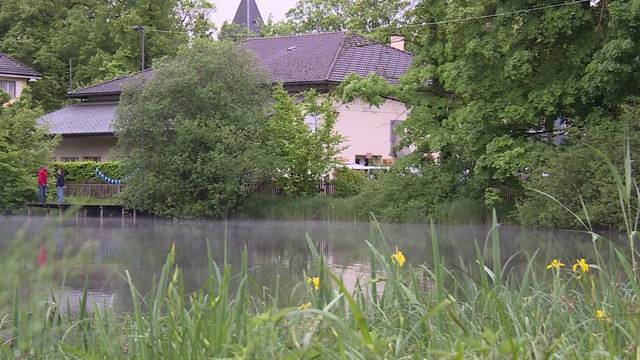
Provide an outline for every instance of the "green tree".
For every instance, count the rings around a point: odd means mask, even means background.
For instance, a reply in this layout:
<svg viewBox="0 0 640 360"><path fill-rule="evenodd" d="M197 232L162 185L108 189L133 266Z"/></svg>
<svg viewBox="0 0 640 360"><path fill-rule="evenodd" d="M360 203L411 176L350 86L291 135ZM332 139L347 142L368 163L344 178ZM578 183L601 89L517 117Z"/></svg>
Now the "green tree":
<svg viewBox="0 0 640 360"><path fill-rule="evenodd" d="M47 164L51 157L52 150L58 141L49 137L43 128L37 125L37 119L42 114L41 110L31 108L29 89L23 92L21 100L8 107L0 106L0 195L0 211L3 212L24 204L35 196L37 183L36 174L39 167ZM8 99L8 95L0 91L0 103L5 103Z"/></svg>
<svg viewBox="0 0 640 360"><path fill-rule="evenodd" d="M412 6L412 2L405 0L299 0L294 7L286 13L287 20L279 22L267 21L261 32L265 35L284 35L296 33L346 31L352 31L369 34L380 41L387 41L390 34L399 32L399 27L406 22L408 13Z"/></svg>
<svg viewBox="0 0 640 360"><path fill-rule="evenodd" d="M126 193L126 201L130 206L161 215L185 217L196 216L221 217L235 209L249 192L249 186L262 172L262 153L260 149L260 137L270 93L261 85L265 77L258 72L254 57L232 43L195 40L192 46L181 49L175 59L160 60L155 67L154 78L144 83L140 82L125 89L120 104L115 126L124 169L131 177Z"/></svg>
<svg viewBox="0 0 640 360"><path fill-rule="evenodd" d="M340 31L345 30L349 19L347 15L347 9L349 5L349 0L299 0L295 6L286 13L287 18L295 22L297 26L296 31L301 33L308 32L323 32Z"/></svg>
<svg viewBox="0 0 640 360"><path fill-rule="evenodd" d="M236 42L244 40L248 38L260 36L247 28L238 24L226 22L222 25L218 35L218 39L224 41L231 41Z"/></svg>
<svg viewBox="0 0 640 360"><path fill-rule="evenodd" d="M155 59L175 54L180 45L187 44L190 33L197 37L207 33L206 27L211 26L206 17L213 7L205 0L151 0L117 1L87 0L82 1L52 0L3 0L0 9L0 50L33 67L43 74L43 78L33 85L33 99L35 104L43 107L45 111L57 109L64 103L69 86L68 62L73 61L73 88L137 71L140 67L139 34L132 30L133 25L143 25L147 29L145 51L148 66L152 66Z"/></svg>
<svg viewBox="0 0 640 360"><path fill-rule="evenodd" d="M341 152L340 144L343 139L335 133L334 126L337 119L337 113L330 98L319 99L315 91L309 91L302 95L304 99L298 103L289 95L283 87L279 86L275 90L273 112L266 124L264 136L268 153L273 157L276 181L285 188L286 194L297 195L311 195L318 192L318 187L322 178L337 164L336 156ZM307 118L311 127L305 122Z"/></svg>
<svg viewBox="0 0 640 360"><path fill-rule="evenodd" d="M568 144L561 147L550 147L543 155L543 163L527 175L526 188L545 192L581 217L582 222L591 225L596 229L607 228L622 229L623 221L615 179L603 155L615 165L619 173L624 173L625 141L629 141L631 153L631 170L636 176L640 171L640 164L637 160L640 155L640 137L634 135L640 133L640 102L636 99L631 99L622 107L620 121L604 121L589 128L589 131L581 134L577 131L570 136ZM520 202L517 211L518 219L525 225L552 227L583 228L578 220L556 202L537 192L531 191Z"/></svg>
<svg viewBox="0 0 640 360"><path fill-rule="evenodd" d="M275 21L271 15L261 27L260 30L260 35L265 37L272 36L283 36L295 34L297 31L297 27L295 22L291 20Z"/></svg>
<svg viewBox="0 0 640 360"><path fill-rule="evenodd" d="M410 105L411 111L403 130L403 145L413 145L418 154L440 153L439 161L460 176L468 170L468 180L455 191L477 198L487 196L492 204L501 202L495 196L507 187L522 191L524 186L518 175L526 168L538 169L544 167L549 151L563 152L607 123L612 125L621 121L621 107L630 96L638 96L640 65L633 54L640 50L640 35L634 30L636 21L640 21L640 2L636 0L601 1L595 6L589 2L562 4L557 1L531 1L527 0L459 2L437 1L420 1L408 16L412 21L405 31L415 53L413 67L398 87L391 89L376 84L374 79L352 79L342 87L345 96L356 96L375 100L376 96L391 95ZM558 122L563 124L563 132L568 129L571 141L563 146L557 144ZM429 157L414 157L416 167L430 161ZM381 91L371 95L371 89L376 86ZM609 126L619 132L621 127Z"/></svg>

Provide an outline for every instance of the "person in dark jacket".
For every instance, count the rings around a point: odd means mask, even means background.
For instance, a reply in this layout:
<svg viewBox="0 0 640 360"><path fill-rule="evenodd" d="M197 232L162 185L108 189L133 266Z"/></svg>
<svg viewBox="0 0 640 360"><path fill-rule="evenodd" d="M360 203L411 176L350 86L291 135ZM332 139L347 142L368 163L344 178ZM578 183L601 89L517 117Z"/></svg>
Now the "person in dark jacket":
<svg viewBox="0 0 640 360"><path fill-rule="evenodd" d="M45 204L46 202L47 182L48 174L48 170L47 166L43 166L38 172L38 199L41 204Z"/></svg>
<svg viewBox="0 0 640 360"><path fill-rule="evenodd" d="M62 204L64 195L64 188L65 184L64 171L61 169L57 169L56 174L56 191L58 203L60 205Z"/></svg>

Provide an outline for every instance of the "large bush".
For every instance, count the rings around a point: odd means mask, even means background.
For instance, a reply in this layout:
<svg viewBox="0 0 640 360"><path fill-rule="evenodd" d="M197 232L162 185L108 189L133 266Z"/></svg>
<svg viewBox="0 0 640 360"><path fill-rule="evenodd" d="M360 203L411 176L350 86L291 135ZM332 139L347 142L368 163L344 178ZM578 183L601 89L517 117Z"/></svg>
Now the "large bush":
<svg viewBox="0 0 640 360"><path fill-rule="evenodd" d="M153 78L144 82L140 81L127 87L122 96L115 125L124 173L132 175L124 196L129 206L161 215L184 217L199 216L220 217L237 207L247 195L250 184L259 176L264 163L259 138L265 118L269 95L254 58L250 53L230 43L196 40L190 47L182 49L175 59L167 59L156 63Z"/></svg>
<svg viewBox="0 0 640 360"><path fill-rule="evenodd" d="M427 161L416 160L419 156L413 155L399 160L387 174L380 174L377 180L368 182L363 191L354 198L363 214L372 213L382 220L396 222L407 222L424 221L435 215L438 205L450 198L454 193L458 184L456 177L451 171Z"/></svg>

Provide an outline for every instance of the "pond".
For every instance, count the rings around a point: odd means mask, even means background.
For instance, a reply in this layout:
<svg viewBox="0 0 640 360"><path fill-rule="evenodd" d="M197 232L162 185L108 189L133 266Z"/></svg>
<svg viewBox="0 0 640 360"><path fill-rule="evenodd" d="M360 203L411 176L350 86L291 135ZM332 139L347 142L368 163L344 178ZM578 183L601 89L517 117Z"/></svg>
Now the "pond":
<svg viewBox="0 0 640 360"><path fill-rule="evenodd" d="M280 301L286 305L291 291L304 280L311 257L306 238L310 237L324 256L329 267L343 278L347 287L353 287L358 279L366 279L370 273L370 252L365 241L371 237L371 225L367 223L311 221L307 222L265 221L187 221L181 222L147 219L139 219L134 223L117 219L106 220L101 223L99 219L83 218L60 221L56 218L30 217L0 217L0 251L5 251L18 232L23 230L26 238L38 244L48 244L34 247L32 259L34 266L56 266L60 268L57 281L64 282L63 295L74 305L85 287L95 302L112 306L119 311L126 311L130 306L129 290L123 276L127 269L142 294L148 292L159 274L171 246L175 242L177 263L184 273L186 290L200 289L208 274L207 241L214 259L220 264L224 261L225 243L227 250L227 258L234 272L239 270L243 252L246 247L248 267L251 274L251 292L256 296L267 296L274 293L276 285L282 295ZM564 231L541 231L512 226L500 226L500 233L503 262L518 252L532 254L540 248L539 262L547 262L552 256L572 261L580 257L588 257L593 251L591 237L584 233ZM475 243L482 245L490 229L488 225L436 226L442 255L448 263L458 263L475 259ZM397 247L403 251L409 264L416 266L430 263L431 241L430 227L422 224L384 224L382 229L391 247ZM517 256L509 263L516 267L525 265L526 256Z"/></svg>

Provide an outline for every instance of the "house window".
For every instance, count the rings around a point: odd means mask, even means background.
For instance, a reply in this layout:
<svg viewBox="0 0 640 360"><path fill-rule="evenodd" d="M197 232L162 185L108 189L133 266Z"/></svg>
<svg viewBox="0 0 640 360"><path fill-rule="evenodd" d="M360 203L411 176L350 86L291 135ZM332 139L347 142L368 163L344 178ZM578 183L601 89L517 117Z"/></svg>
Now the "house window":
<svg viewBox="0 0 640 360"><path fill-rule="evenodd" d="M83 161L96 162L101 162L101 157L99 156L85 156L84 158L83 156Z"/></svg>
<svg viewBox="0 0 640 360"><path fill-rule="evenodd" d="M12 99L16 99L16 81L4 80L0 80L0 90L1 90L10 95Z"/></svg>
<svg viewBox="0 0 640 360"><path fill-rule="evenodd" d="M381 166L382 164L382 156L378 155L374 155L369 154L365 155L356 155L355 162L357 164L367 166Z"/></svg>
<svg viewBox="0 0 640 360"><path fill-rule="evenodd" d="M78 162L80 160L79 157L62 157L59 159L63 162Z"/></svg>

